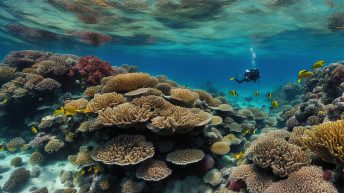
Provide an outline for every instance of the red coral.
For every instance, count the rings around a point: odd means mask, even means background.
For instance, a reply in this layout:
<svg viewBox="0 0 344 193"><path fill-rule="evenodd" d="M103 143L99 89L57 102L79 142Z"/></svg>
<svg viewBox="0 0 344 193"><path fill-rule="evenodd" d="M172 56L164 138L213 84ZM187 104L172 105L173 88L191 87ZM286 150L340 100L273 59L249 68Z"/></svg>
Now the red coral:
<svg viewBox="0 0 344 193"><path fill-rule="evenodd" d="M103 77L112 75L114 73L112 68L110 64L104 61L102 61L98 58L94 56L87 56L80 58L78 63L76 66L77 71L81 74L82 78L84 78L88 84L93 85L98 85Z"/></svg>
<svg viewBox="0 0 344 193"><path fill-rule="evenodd" d="M326 170L324 170L323 173L323 179L327 181L330 181L332 178L332 171L328 169Z"/></svg>
<svg viewBox="0 0 344 193"><path fill-rule="evenodd" d="M229 182L228 187L230 190L235 191L239 191L244 188L246 187L245 181L244 181L240 179L238 180L233 180Z"/></svg>

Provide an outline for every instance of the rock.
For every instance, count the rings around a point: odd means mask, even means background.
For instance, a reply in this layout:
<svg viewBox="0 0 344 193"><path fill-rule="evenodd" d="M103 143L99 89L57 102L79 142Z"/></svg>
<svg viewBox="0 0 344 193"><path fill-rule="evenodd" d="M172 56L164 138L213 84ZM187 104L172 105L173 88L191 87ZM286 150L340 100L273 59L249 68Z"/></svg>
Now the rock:
<svg viewBox="0 0 344 193"><path fill-rule="evenodd" d="M0 174L4 173L10 170L10 167L6 166L1 166L0 164Z"/></svg>
<svg viewBox="0 0 344 193"><path fill-rule="evenodd" d="M34 167L31 171L30 174L30 178L35 178L39 177L39 176L41 172L39 168L38 167Z"/></svg>

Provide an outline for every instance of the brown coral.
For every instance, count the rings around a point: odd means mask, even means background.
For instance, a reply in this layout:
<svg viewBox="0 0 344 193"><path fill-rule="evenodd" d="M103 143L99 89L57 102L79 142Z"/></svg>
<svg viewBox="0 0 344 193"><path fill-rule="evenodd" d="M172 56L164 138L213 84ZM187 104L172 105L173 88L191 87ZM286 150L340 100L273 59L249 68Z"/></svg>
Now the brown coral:
<svg viewBox="0 0 344 193"><path fill-rule="evenodd" d="M159 96L150 95L148 96L141 96L143 97L133 99L133 101L131 101L131 103L141 107L147 105L151 108L161 110L165 110L173 106L172 104L168 102L163 98Z"/></svg>
<svg viewBox="0 0 344 193"><path fill-rule="evenodd" d="M55 80L50 78L45 78L34 86L34 89L40 92L44 92L55 91L53 90L57 89L61 87L61 84Z"/></svg>
<svg viewBox="0 0 344 193"><path fill-rule="evenodd" d="M251 149L254 163L258 165L263 168L271 168L273 171L273 173L282 177L286 176L292 172L296 171L301 167L309 164L311 160L305 152L299 146L292 144L288 143L285 139L281 138L262 137L258 139L254 143Z"/></svg>
<svg viewBox="0 0 344 193"><path fill-rule="evenodd" d="M220 105L221 103L222 102L214 98L213 97L211 94L203 90L195 90L194 92L198 93L199 97L200 100L205 102L210 106L216 107Z"/></svg>
<svg viewBox="0 0 344 193"><path fill-rule="evenodd" d="M204 126L206 124L210 122L212 115L199 109L195 108L185 108L177 106L174 106L162 112L158 116L152 119L152 123L148 125L148 128L155 132L159 134L170 135L176 133L186 133L192 131L196 127Z"/></svg>
<svg viewBox="0 0 344 193"><path fill-rule="evenodd" d="M15 75L16 70L15 68L7 66L1 66L0 64L0 84L10 80L14 78L15 78L16 74Z"/></svg>
<svg viewBox="0 0 344 193"><path fill-rule="evenodd" d="M323 173L322 169L316 166L306 166L301 168L297 171L290 174L287 179L276 182L271 184L263 193L336 193L338 192L332 183L324 180L323 177Z"/></svg>
<svg viewBox="0 0 344 193"><path fill-rule="evenodd" d="M85 98L81 98L79 99L73 100L69 100L65 101L64 108L67 111L71 112L75 112L77 110L82 110L86 108L88 104L88 100L84 99Z"/></svg>
<svg viewBox="0 0 344 193"><path fill-rule="evenodd" d="M111 144L104 147L96 150L93 153L92 158L97 161L100 161L106 164L112 165L113 164L124 166L125 165L134 165L154 156L154 148L152 143L147 141L144 136L140 135L120 135L113 139Z"/></svg>
<svg viewBox="0 0 344 193"><path fill-rule="evenodd" d="M93 163L93 161L90 154L91 152L88 151L87 146L81 146L79 149L79 150L78 154L74 155L72 155L68 156L68 160L73 164L79 166L85 166L89 165Z"/></svg>
<svg viewBox="0 0 344 193"><path fill-rule="evenodd" d="M180 101L186 104L193 104L198 98L199 100L199 96L197 92L194 92L188 89L177 88L170 90L171 97L176 100Z"/></svg>
<svg viewBox="0 0 344 193"><path fill-rule="evenodd" d="M135 90L141 88L151 87L155 87L158 83L158 80L155 78L150 76L150 75L143 73L129 73L125 74L121 74L114 76L110 77L106 82L103 88L103 92L105 93L112 92L127 92Z"/></svg>
<svg viewBox="0 0 344 193"><path fill-rule="evenodd" d="M41 164L44 160L44 156L40 153L38 152L34 152L30 155L29 160L29 164L33 166Z"/></svg>
<svg viewBox="0 0 344 193"><path fill-rule="evenodd" d="M170 95L170 90L171 92L172 86L170 84L166 83L159 83L156 87L157 89L161 91L164 95Z"/></svg>
<svg viewBox="0 0 344 193"><path fill-rule="evenodd" d="M326 122L322 124L313 127L312 129L305 131L305 135L302 140L305 145L312 151L325 161L338 164L344 165L344 120L339 120L335 122Z"/></svg>
<svg viewBox="0 0 344 193"><path fill-rule="evenodd" d="M49 153L53 153L58 151L62 148L64 147L64 142L58 139L53 139L51 140L46 144L44 148L45 152Z"/></svg>
<svg viewBox="0 0 344 193"><path fill-rule="evenodd" d="M20 137L17 137L12 139L7 143L6 144L6 148L10 151L14 151L18 149L24 145L25 143L24 139Z"/></svg>
<svg viewBox="0 0 344 193"><path fill-rule="evenodd" d="M102 86L100 85L96 86L93 86L89 87L85 90L83 94L87 97L92 97L96 94L101 92L102 88Z"/></svg>
<svg viewBox="0 0 344 193"><path fill-rule="evenodd" d="M110 108L117 106L117 105L125 103L127 101L125 97L121 94L113 93L107 93L103 94L95 94L93 99L90 102L90 110L94 112L102 111L109 107Z"/></svg>
<svg viewBox="0 0 344 193"><path fill-rule="evenodd" d="M198 149L185 149L181 150L177 150L170 153L166 156L166 159L167 161L177 165L185 165L195 163L201 161L204 157L205 156L203 151Z"/></svg>
<svg viewBox="0 0 344 193"><path fill-rule="evenodd" d="M10 192L21 192L21 189L29 179L30 175L30 171L25 169L26 168L19 168L14 171L9 178L5 183L2 188L3 191Z"/></svg>
<svg viewBox="0 0 344 193"><path fill-rule="evenodd" d="M121 187L122 185L121 193L141 193L144 187L144 183L140 182L137 182L133 180L129 179L123 181Z"/></svg>
<svg viewBox="0 0 344 193"><path fill-rule="evenodd" d="M48 60L43 60L45 61L41 61L35 64L35 66L39 67L37 69L37 73L42 75L46 77L49 76L53 75L54 76L60 76L66 74L69 68L69 66L64 63L59 63L54 61Z"/></svg>
<svg viewBox="0 0 344 193"><path fill-rule="evenodd" d="M108 126L116 125L119 126L126 126L133 125L133 124L146 122L153 117L154 113L150 111L150 107L148 105L144 105L141 107L134 105L130 103L126 103L118 105L112 108L108 108L104 111L100 111L98 120L99 119L103 125Z"/></svg>
<svg viewBox="0 0 344 193"><path fill-rule="evenodd" d="M136 177L140 179L142 179L146 181L159 181L169 176L172 172L172 171L167 165L164 161L158 160L149 160L140 166L139 166L136 171Z"/></svg>
<svg viewBox="0 0 344 193"><path fill-rule="evenodd" d="M274 180L275 180L273 176L269 176L266 172L258 168L253 165L241 165L236 167L235 167L234 171L231 173L230 177L230 181L235 180L243 180L247 186L247 190L248 189L250 193L260 193L264 192L264 190L272 184Z"/></svg>

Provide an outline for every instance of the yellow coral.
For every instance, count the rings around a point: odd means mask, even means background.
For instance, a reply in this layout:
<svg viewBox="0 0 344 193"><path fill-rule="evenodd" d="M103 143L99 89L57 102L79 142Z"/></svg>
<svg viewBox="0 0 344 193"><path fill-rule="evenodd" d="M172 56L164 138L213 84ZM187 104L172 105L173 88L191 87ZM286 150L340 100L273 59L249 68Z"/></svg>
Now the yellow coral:
<svg viewBox="0 0 344 193"><path fill-rule="evenodd" d="M188 104L193 104L199 97L198 93L192 91L188 89L176 88L177 89L173 89L170 91L171 95L172 98L185 103Z"/></svg>
<svg viewBox="0 0 344 193"><path fill-rule="evenodd" d="M302 139L303 143L312 151L325 161L342 165L344 165L344 120L339 120L335 122L327 122L319 125L313 126L313 128L309 130L305 131L305 135Z"/></svg>
<svg viewBox="0 0 344 193"><path fill-rule="evenodd" d="M158 79L154 78L147 74L143 73L127 73L125 74L121 74L108 78L103 88L103 92L105 93L112 92L127 92L135 90L141 88L151 87L155 87L158 83Z"/></svg>
<svg viewBox="0 0 344 193"><path fill-rule="evenodd" d="M177 165L185 165L195 163L201 161L204 157L205 156L203 151L198 149L185 149L181 150L177 150L169 153L166 157L166 159L167 161Z"/></svg>
<svg viewBox="0 0 344 193"><path fill-rule="evenodd" d="M230 149L230 144L226 143L228 142L221 141L220 142L216 142L213 144L212 144L210 148L211 152L217 155L224 155L228 153L229 153Z"/></svg>

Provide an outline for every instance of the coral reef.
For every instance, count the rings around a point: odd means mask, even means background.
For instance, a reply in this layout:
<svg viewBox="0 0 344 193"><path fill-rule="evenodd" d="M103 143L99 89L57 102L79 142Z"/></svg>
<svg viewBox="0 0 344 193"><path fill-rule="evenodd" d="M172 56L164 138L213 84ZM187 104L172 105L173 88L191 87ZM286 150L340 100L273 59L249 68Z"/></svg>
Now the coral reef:
<svg viewBox="0 0 344 193"><path fill-rule="evenodd" d="M166 159L167 161L177 165L185 165L195 163L201 161L204 157L205 156L203 152L204 151L202 151L198 149L184 149L182 150L177 150L167 154Z"/></svg>
<svg viewBox="0 0 344 193"><path fill-rule="evenodd" d="M21 189L29 179L30 175L30 171L25 169L26 168L20 168L16 170L15 170L7 180L2 188L2 190L3 190L7 192L17 192L21 190Z"/></svg>
<svg viewBox="0 0 344 193"><path fill-rule="evenodd" d="M149 160L140 166L139 166L136 171L136 177L140 179L142 179L146 181L159 181L171 175L172 171L167 165L164 161L156 160Z"/></svg>

